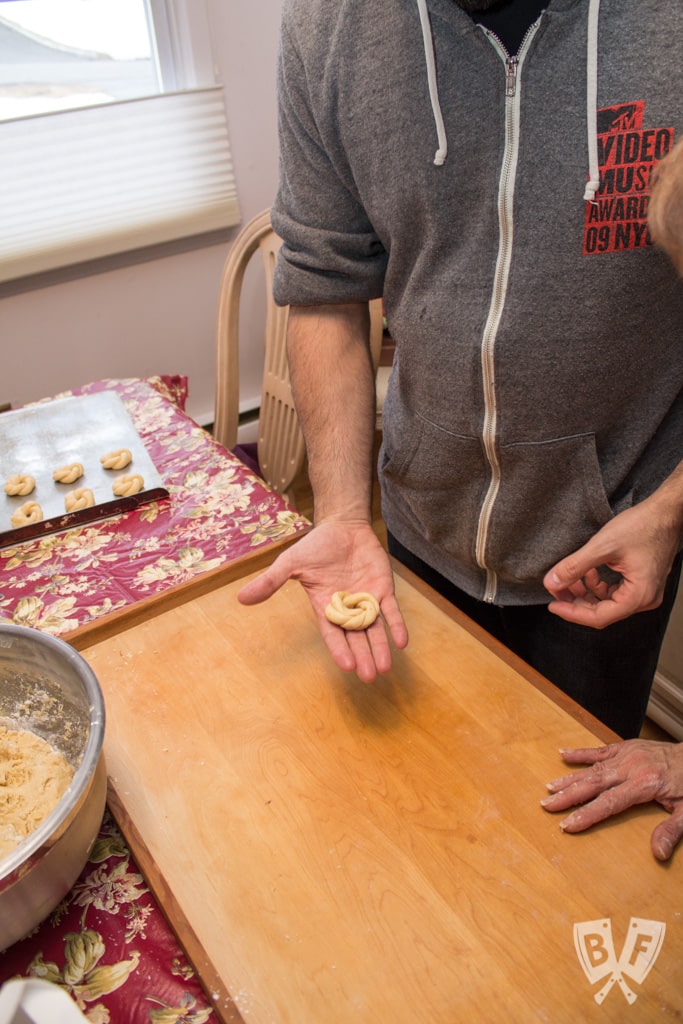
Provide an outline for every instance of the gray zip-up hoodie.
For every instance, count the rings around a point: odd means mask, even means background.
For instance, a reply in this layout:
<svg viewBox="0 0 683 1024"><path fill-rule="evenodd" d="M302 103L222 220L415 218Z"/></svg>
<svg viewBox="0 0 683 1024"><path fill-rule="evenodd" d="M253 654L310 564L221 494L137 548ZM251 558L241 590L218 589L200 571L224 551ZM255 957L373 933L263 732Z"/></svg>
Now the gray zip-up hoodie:
<svg viewBox="0 0 683 1024"><path fill-rule="evenodd" d="M364 300L382 295L397 354L384 407L380 468L384 518L400 542L476 598L508 604L548 601L541 580L549 567L589 539L612 516L648 496L683 458L683 287L666 256L650 246L645 223L652 168L672 145L682 126L683 4L675 0L551 0L512 61L499 42L450 0L285 0L280 68L281 176L272 222L284 239L273 288L278 303L307 304Z"/></svg>

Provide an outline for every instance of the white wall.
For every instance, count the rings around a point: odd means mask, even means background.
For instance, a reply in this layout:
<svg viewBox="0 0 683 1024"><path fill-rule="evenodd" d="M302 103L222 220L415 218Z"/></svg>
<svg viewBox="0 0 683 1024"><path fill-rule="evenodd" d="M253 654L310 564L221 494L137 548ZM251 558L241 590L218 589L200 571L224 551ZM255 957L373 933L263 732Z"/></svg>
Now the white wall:
<svg viewBox="0 0 683 1024"><path fill-rule="evenodd" d="M163 373L181 373L189 376L189 413L204 422L212 420L214 393L214 328L218 285L224 260L238 227L231 232L228 243L97 274L0 299L0 403L11 400L13 407L101 377L124 377ZM275 72L281 0L209 0L216 60L224 90L235 172L243 223L272 203L277 175ZM252 324L241 350L241 394L257 398L260 392L262 318L256 284L245 295L248 316L242 319Z"/></svg>
<svg viewBox="0 0 683 1024"><path fill-rule="evenodd" d="M682 584L676 604L674 607L662 651L660 662L660 671L683 691L683 586Z"/></svg>

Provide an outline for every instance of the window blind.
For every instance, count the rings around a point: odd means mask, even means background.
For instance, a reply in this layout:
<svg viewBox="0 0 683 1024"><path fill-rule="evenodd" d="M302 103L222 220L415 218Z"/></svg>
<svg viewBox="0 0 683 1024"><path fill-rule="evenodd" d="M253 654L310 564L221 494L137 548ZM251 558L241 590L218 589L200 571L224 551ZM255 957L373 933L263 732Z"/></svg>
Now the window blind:
<svg viewBox="0 0 683 1024"><path fill-rule="evenodd" d="M221 88L217 86L2 122L0 128L0 282L231 226L240 220Z"/></svg>

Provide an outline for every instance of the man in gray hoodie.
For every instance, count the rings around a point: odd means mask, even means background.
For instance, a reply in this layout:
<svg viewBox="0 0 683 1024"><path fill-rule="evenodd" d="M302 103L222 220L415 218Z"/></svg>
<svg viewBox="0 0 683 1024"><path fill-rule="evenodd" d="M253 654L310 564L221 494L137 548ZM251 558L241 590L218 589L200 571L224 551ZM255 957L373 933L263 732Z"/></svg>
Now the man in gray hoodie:
<svg viewBox="0 0 683 1024"><path fill-rule="evenodd" d="M282 176L271 219L284 242L275 277L275 300L291 305L288 344L293 389L306 441L315 502L315 528L240 594L244 604L264 600L292 576L305 584L334 662L368 682L391 666L390 644L405 647L408 634L395 598L390 563L371 528L371 468L374 426L374 378L368 347L368 300L381 295L397 353L384 407L379 473L391 551L623 737L638 735L678 579L683 521L683 345L683 293L669 259L651 245L646 222L651 173L681 131L680 78L683 6L657 0L516 0L495 3L473 0L285 0L279 77ZM348 633L326 621L323 608L337 589L373 591L384 618L362 633Z"/></svg>

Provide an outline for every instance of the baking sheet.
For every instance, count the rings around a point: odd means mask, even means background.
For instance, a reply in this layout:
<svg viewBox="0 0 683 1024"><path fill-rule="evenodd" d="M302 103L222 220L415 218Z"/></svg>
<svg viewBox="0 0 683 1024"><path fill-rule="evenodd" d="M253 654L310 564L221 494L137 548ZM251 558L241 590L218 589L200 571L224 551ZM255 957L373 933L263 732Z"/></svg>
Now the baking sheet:
<svg viewBox="0 0 683 1024"><path fill-rule="evenodd" d="M0 547L85 523L103 519L167 496L168 492L137 431L120 397L111 390L91 395L58 399L0 415ZM27 501L38 501L43 511L43 521L16 528L11 525L11 517L14 511ZM145 483L143 491L129 497L115 497L111 488L117 475L141 474ZM66 513L64 499L69 491L88 486L93 492L96 504L86 509ZM4 491L5 481L15 474L30 474L37 481L34 491L28 496L8 496ZM106 470L101 466L100 457L121 448L130 449L133 459L124 470ZM77 482L69 484L55 482L52 476L54 469L75 462L82 463L85 472Z"/></svg>

